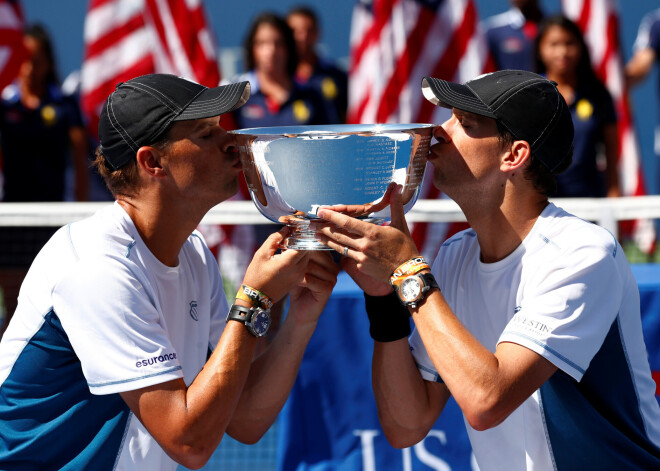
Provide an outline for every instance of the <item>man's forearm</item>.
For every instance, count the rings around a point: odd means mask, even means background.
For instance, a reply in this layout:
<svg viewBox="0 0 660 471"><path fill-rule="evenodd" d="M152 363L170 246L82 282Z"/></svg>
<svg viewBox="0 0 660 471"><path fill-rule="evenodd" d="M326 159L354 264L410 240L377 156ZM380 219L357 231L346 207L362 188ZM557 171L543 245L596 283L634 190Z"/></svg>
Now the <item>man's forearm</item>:
<svg viewBox="0 0 660 471"><path fill-rule="evenodd" d="M189 387L184 384L183 379L175 380L134 391L128 391L120 394L135 414L168 455L178 462L188 467L195 467L205 463L217 447L232 417L247 378L257 339L249 333L244 326L236 322L229 322L212 355Z"/></svg>
<svg viewBox="0 0 660 471"><path fill-rule="evenodd" d="M439 416L449 396L448 392L439 395L435 401L431 401L429 388L439 390L445 387L441 385L431 385L422 378L410 352L407 337L393 342L375 342L372 371L373 388L378 410L379 419L388 440L393 446L400 448L410 446L420 441L428 432Z"/></svg>
<svg viewBox="0 0 660 471"><path fill-rule="evenodd" d="M295 325L295 316L290 312L271 344L253 363L239 402L234 413L228 432L233 438L246 443L254 443L263 435L274 422L286 401L295 381L306 348L316 326L316 322L305 325Z"/></svg>

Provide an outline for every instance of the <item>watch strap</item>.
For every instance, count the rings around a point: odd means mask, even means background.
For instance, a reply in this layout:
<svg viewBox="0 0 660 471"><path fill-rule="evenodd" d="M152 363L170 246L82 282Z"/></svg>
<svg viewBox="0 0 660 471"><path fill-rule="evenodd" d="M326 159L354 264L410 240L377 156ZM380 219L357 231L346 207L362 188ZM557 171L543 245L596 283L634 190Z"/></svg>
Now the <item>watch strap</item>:
<svg viewBox="0 0 660 471"><path fill-rule="evenodd" d="M244 306L233 304L229 311L226 319L227 321L232 320L238 321L242 323L247 323L250 321L255 309Z"/></svg>
<svg viewBox="0 0 660 471"><path fill-rule="evenodd" d="M420 275L424 280L425 281L425 285L430 289L432 288L439 289L439 286L433 274L429 272Z"/></svg>
<svg viewBox="0 0 660 471"><path fill-rule="evenodd" d="M270 323L270 311L266 309L262 309L261 307L247 307L235 304L231 306L226 319L227 322L231 320L237 321L243 323L246 327L249 333L256 337L262 337L267 334ZM254 323L259 320L262 315L266 314L268 321L265 329L256 327Z"/></svg>
<svg viewBox="0 0 660 471"><path fill-rule="evenodd" d="M419 303L425 298L428 292L431 288L440 289L438 284L435 278L431 272L429 272L422 274L416 274L401 278L394 287L396 291L399 300L404 306L416 308ZM409 301L402 298L401 291L401 286L407 278L417 278L421 280L423 286L422 287L418 298Z"/></svg>

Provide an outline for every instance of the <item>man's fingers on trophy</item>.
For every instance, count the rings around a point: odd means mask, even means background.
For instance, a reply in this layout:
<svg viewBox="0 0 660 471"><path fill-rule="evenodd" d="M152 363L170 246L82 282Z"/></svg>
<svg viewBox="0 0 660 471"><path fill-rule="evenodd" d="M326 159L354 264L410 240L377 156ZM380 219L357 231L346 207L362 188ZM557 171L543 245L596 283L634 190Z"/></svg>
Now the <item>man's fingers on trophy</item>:
<svg viewBox="0 0 660 471"><path fill-rule="evenodd" d="M327 208L323 208L318 214L319 217L331 222L338 227L354 234L363 235L365 226L369 226L370 224L333 211Z"/></svg>
<svg viewBox="0 0 660 471"><path fill-rule="evenodd" d="M392 181L393 182L390 182L386 191L381 201L377 206L381 206L384 207L388 204L390 203L392 195L394 194L399 186L396 182Z"/></svg>
<svg viewBox="0 0 660 471"><path fill-rule="evenodd" d="M357 217L362 216L370 212L372 204L370 203L363 205L349 205L341 204L330 206L325 207L320 209L329 209L337 213L343 214L347 216L353 217Z"/></svg>
<svg viewBox="0 0 660 471"><path fill-rule="evenodd" d="M390 199L391 223L390 225L405 232L408 235L408 231L407 224L405 218L405 214L402 201L402 186L398 186L397 191L393 192L393 193Z"/></svg>

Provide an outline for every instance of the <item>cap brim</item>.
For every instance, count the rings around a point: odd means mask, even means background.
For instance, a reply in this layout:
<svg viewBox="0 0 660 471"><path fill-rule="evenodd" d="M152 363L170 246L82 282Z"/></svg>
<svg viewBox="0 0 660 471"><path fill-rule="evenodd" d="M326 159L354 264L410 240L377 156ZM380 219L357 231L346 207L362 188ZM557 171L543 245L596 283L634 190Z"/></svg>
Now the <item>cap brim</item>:
<svg viewBox="0 0 660 471"><path fill-rule="evenodd" d="M467 85L460 84L430 77L424 77L422 81L422 92L425 98L435 105L450 108L455 108L480 115L495 119L495 115L471 90Z"/></svg>
<svg viewBox="0 0 660 471"><path fill-rule="evenodd" d="M246 103L250 96L250 85L248 81L244 81L207 89L194 98L174 121L180 121L207 118L217 116L234 110L240 107Z"/></svg>

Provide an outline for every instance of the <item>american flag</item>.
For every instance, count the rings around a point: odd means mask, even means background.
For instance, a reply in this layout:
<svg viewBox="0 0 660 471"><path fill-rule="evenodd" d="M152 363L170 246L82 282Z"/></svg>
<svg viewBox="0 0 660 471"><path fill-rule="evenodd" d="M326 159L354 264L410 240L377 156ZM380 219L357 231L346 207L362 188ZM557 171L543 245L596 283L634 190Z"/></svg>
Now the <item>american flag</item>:
<svg viewBox="0 0 660 471"><path fill-rule="evenodd" d="M190 79L207 86L217 86L220 79L217 57L217 49L213 35L207 24L201 0L90 0L84 28L84 40L85 48L81 81L81 106L88 120L90 131L96 136L99 114L105 100L118 83L140 75L151 73L171 73Z"/></svg>
<svg viewBox="0 0 660 471"><path fill-rule="evenodd" d="M9 84L16 78L19 68L25 57L26 52L23 46L23 18L21 9L18 0L0 0L0 91Z"/></svg>
<svg viewBox="0 0 660 471"><path fill-rule="evenodd" d="M623 63L620 46L618 11L614 0L562 0L562 9L565 15L576 23L583 33L588 46L591 59L596 74L609 90L615 103L618 119L619 151L618 166L622 196L638 196L646 194L640 152L629 105L629 98L624 86ZM653 250L656 236L652 220L637 220L631 223L633 227L622 226L622 231L632 236L640 249L648 253Z"/></svg>
<svg viewBox="0 0 660 471"><path fill-rule="evenodd" d="M480 30L477 11L473 0L361 0L354 6L351 29L350 50L348 121L352 123L376 123L397 122L442 123L449 115L449 111L429 103L421 94L421 80L425 75L461 83L467 80L494 69L485 38ZM456 229L441 223L420 223L412 225L412 235L424 257L433 259L442 243ZM432 199L440 196L427 177L419 198Z"/></svg>

